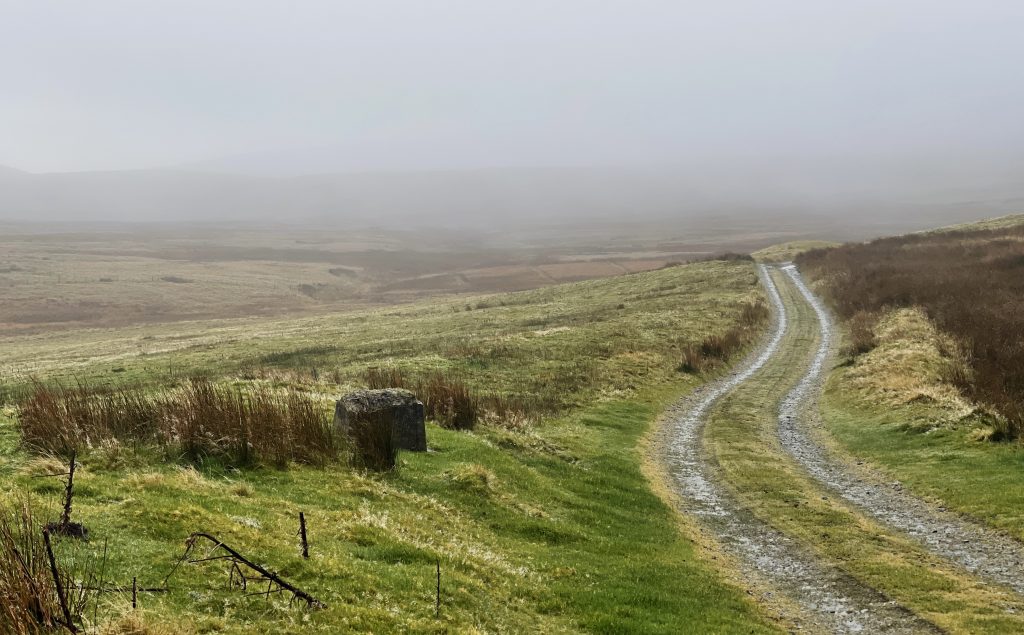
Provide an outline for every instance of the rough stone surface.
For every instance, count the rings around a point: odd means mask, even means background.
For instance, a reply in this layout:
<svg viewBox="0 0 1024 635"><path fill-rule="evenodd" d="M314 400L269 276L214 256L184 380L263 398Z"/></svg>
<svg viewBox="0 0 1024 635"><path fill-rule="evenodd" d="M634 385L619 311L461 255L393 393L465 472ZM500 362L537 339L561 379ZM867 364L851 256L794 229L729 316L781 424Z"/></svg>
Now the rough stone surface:
<svg viewBox="0 0 1024 635"><path fill-rule="evenodd" d="M337 400L334 422L335 428L342 434L347 435L352 422L371 417L376 421L391 425L396 445L399 449L414 451L427 451L425 428L424 406L411 391L400 389L381 389L379 390L359 390L348 394Z"/></svg>

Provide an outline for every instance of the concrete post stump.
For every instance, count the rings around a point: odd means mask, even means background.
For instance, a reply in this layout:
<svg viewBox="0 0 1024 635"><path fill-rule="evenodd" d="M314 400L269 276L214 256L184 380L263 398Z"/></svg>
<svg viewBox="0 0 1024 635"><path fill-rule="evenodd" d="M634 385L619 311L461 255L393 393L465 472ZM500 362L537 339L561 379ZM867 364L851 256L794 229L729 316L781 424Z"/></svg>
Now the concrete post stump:
<svg viewBox="0 0 1024 635"><path fill-rule="evenodd" d="M337 400L334 421L336 432L348 436L353 422L373 421L375 425L390 425L395 445L399 449L411 451L427 451L425 428L424 406L411 391L400 389L381 389L379 390L359 390L348 394Z"/></svg>

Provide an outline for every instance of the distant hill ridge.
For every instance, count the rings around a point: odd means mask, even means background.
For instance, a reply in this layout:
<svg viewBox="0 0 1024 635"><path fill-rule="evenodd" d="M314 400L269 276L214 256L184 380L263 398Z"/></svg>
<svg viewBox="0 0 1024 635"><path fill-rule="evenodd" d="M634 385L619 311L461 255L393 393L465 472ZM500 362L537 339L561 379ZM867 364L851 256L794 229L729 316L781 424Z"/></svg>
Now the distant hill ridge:
<svg viewBox="0 0 1024 635"><path fill-rule="evenodd" d="M862 175L849 180L824 168L815 173L745 170L741 167L679 168L507 168L406 172L336 173L278 177L167 169L48 173L36 174L0 166L0 221L326 221L343 224L408 226L437 225L480 226L601 220L676 219L699 216L758 218L783 215L834 216L840 222L903 218L927 219L931 225L1014 211L1024 208L1024 183L1010 180L966 186L928 181L907 181L898 176Z"/></svg>

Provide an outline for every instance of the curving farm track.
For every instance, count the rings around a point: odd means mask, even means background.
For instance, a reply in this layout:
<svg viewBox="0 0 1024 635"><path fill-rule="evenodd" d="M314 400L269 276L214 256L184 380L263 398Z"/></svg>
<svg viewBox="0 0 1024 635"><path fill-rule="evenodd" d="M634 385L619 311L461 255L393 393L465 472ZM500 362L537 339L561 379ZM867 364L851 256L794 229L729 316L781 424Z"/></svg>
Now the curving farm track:
<svg viewBox="0 0 1024 635"><path fill-rule="evenodd" d="M862 633L973 632L976 626L1024 629L1024 546L941 510L887 483L883 477L828 451L818 428L817 401L836 343L829 315L791 264L780 268L761 266L760 274L774 311L773 327L761 346L726 376L708 384L670 408L661 431L662 458L678 500L679 511L696 518L701 529L729 556L755 594L783 608L791 625L814 632ZM911 580L893 584L879 561ZM956 591L939 593L934 589L948 587Z"/></svg>

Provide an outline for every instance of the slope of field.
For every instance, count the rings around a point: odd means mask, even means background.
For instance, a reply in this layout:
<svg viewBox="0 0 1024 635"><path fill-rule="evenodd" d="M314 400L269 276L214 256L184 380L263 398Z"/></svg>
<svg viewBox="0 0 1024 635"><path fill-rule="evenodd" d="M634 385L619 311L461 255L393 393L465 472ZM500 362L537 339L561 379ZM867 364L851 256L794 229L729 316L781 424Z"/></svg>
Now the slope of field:
<svg viewBox="0 0 1024 635"><path fill-rule="evenodd" d="M1020 445L1024 371L1020 334L1024 332L1020 262L1024 262L1023 217L1018 216L810 253L797 257L847 323L847 360L830 377L823 402L823 418L838 442L851 453L885 468L894 480L939 503L1023 539L1024 452Z"/></svg>
<svg viewBox="0 0 1024 635"><path fill-rule="evenodd" d="M504 246L488 244L488 236L425 230L338 231L336 238L322 228L278 227L230 228L117 226L84 230L24 228L0 232L0 333L46 332L84 326L114 326L229 317L299 315L403 303L445 294L505 292L657 268L671 260L693 259L693 254L674 252L636 255L616 250L614 244L592 250L577 247L546 248L535 243ZM696 256L706 255L708 247L696 245Z"/></svg>
<svg viewBox="0 0 1024 635"><path fill-rule="evenodd" d="M776 218L771 223L755 218L735 219L723 229L707 219L687 217L659 223L643 220L627 223L593 221L559 225L540 224L510 228L397 227L361 229L325 223L219 225L215 224L0 225L0 335L38 333L85 327L113 327L192 320L245 317L298 316L406 303L439 296L512 292L556 284L657 269L665 264L697 260L728 251L746 252L809 231L799 220Z"/></svg>
<svg viewBox="0 0 1024 635"><path fill-rule="evenodd" d="M429 454L402 453L397 472L371 476L343 466L236 469L216 462L192 466L141 448L106 443L85 453L77 480L74 516L91 530L91 542L76 548L94 555L107 551L106 581L156 586L175 566L190 532L207 531L286 577L328 604L326 610L306 612L282 598L251 597L228 585L224 563L185 564L170 578L170 593L145 595L134 615L119 595L105 597L97 620L172 624L180 632L338 632L342 630L385 632L680 632L759 632L771 629L751 602L695 556L672 511L652 493L641 471L637 443L664 402L700 381L677 371L682 350L734 328L762 294L750 262L709 262L525 292L293 320L243 320L73 332L5 340L3 370L9 394L19 394L29 373L41 378L164 386L199 373L221 382L292 387L328 399L362 383L367 368L384 365L414 374L438 369L464 378L472 390L511 397L533 395L547 408L541 422L491 418L469 434L428 425ZM53 516L63 484L44 475L61 469L55 459L31 455L19 445L16 409L9 404L3 411L1 469L6 499L27 493ZM296 535L298 511L304 511L310 529L311 559L300 558ZM441 562L441 608L435 617L435 567ZM60 550L76 549L62 540Z"/></svg>

